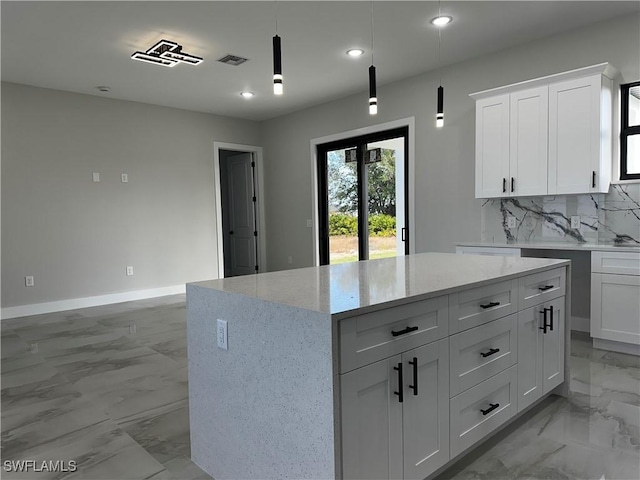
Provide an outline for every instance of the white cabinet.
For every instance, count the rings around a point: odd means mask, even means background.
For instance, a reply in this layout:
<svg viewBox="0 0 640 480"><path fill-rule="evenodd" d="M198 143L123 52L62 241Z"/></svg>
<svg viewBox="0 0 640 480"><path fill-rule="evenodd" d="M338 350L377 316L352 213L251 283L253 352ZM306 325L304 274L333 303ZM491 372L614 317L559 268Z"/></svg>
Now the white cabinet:
<svg viewBox="0 0 640 480"><path fill-rule="evenodd" d="M611 177L612 133L612 79L616 70L606 63L471 94L476 103L476 198L607 192Z"/></svg>
<svg viewBox="0 0 640 480"><path fill-rule="evenodd" d="M548 194L608 193L611 176L612 135L611 112L612 81L608 78L600 74L553 84L549 86L549 165Z"/></svg>
<svg viewBox="0 0 640 480"><path fill-rule="evenodd" d="M476 105L476 198L484 198L508 196L508 179L510 174L509 155L509 95L501 95L479 100Z"/></svg>
<svg viewBox="0 0 640 480"><path fill-rule="evenodd" d="M422 479L449 461L449 362L448 339L443 339L352 371L341 376L343 479Z"/></svg>
<svg viewBox="0 0 640 480"><path fill-rule="evenodd" d="M564 337L565 327L564 296L518 312L518 411L521 411L564 381Z"/></svg>

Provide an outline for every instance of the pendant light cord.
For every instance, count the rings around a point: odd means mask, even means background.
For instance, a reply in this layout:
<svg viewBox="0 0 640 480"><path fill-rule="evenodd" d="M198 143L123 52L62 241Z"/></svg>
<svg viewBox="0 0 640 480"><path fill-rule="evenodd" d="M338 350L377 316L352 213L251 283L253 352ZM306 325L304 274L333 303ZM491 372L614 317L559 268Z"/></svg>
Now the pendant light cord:
<svg viewBox="0 0 640 480"><path fill-rule="evenodd" d="M439 71L440 85L442 84L442 72L441 51L441 37L442 27L438 27L438 67ZM441 0L439 0L438 5L438 17L441 17Z"/></svg>
<svg viewBox="0 0 640 480"><path fill-rule="evenodd" d="M374 4L373 0L371 2L371 63L373 66L374 62Z"/></svg>
<svg viewBox="0 0 640 480"><path fill-rule="evenodd" d="M276 36L278 33L278 9L277 0L274 1L275 5L275 30Z"/></svg>

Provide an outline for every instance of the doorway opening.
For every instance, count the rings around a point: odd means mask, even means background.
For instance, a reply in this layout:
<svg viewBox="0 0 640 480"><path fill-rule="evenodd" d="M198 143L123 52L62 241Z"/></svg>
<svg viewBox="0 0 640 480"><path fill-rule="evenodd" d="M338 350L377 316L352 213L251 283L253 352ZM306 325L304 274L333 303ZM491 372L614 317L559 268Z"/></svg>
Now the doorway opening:
<svg viewBox="0 0 640 480"><path fill-rule="evenodd" d="M402 127L317 145L318 189L319 261L321 265L334 264L409 254L408 218L408 193L409 127Z"/></svg>
<svg viewBox="0 0 640 480"><path fill-rule="evenodd" d="M261 157L261 148L238 145L216 143L214 148L215 152L215 187L217 204L218 277L231 277L258 273L265 270L260 260L264 257L264 235L262 229L261 189L259 187L259 168Z"/></svg>

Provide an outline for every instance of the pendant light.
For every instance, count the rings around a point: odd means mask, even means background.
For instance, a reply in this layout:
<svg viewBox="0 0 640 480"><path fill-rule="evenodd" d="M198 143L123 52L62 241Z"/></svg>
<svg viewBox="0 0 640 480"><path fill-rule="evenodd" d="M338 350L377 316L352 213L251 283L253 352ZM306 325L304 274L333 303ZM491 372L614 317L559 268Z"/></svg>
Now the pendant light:
<svg viewBox="0 0 640 480"><path fill-rule="evenodd" d="M378 108L377 106L376 69L374 65L374 21L373 0L371 2L371 65L369 68L369 114L373 115L377 114Z"/></svg>
<svg viewBox="0 0 640 480"><path fill-rule="evenodd" d="M283 95L283 83L282 66L281 43L281 39L277 32L277 25L278 21L277 12L277 1L276 4L276 17L275 21L276 33L273 39L273 93L276 95Z"/></svg>
<svg viewBox="0 0 640 480"><path fill-rule="evenodd" d="M443 107L444 99L444 90L442 86L442 77L441 54L441 29L444 24L438 26L438 61L440 80L440 85L437 90L437 102L436 125L437 128L442 128L444 125L444 111ZM441 4L440 0L439 0L438 7L438 18L442 18L441 11Z"/></svg>

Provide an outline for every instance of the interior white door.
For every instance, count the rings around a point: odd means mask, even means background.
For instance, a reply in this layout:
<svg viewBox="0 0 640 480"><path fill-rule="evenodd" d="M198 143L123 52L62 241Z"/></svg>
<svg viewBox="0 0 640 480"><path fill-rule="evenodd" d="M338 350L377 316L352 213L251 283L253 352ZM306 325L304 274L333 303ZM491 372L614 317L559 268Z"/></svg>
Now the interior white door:
<svg viewBox="0 0 640 480"><path fill-rule="evenodd" d="M520 196L531 195L547 195L548 123L548 87L544 86L510 94L510 171L509 190L512 195Z"/></svg>
<svg viewBox="0 0 640 480"><path fill-rule="evenodd" d="M253 159L251 153L242 153L229 157L227 161L227 185L229 214L229 230L228 234L229 242L229 251L225 256L225 261L230 262L230 272L231 276L245 275L255 273L257 264L256 253L256 246L257 242L254 203L254 183L252 163Z"/></svg>

